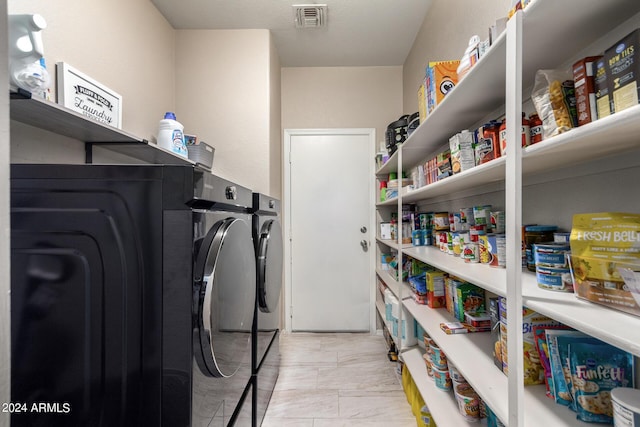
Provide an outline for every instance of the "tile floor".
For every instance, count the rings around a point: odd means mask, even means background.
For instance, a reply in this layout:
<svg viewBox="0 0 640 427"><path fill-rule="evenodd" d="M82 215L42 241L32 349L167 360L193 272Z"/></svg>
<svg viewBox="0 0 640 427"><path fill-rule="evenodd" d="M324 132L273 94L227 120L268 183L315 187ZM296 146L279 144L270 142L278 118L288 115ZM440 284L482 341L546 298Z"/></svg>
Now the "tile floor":
<svg viewBox="0 0 640 427"><path fill-rule="evenodd" d="M383 337L369 334L339 333L294 333L282 335L280 343L281 355L281 367L279 377L262 425L264 427L416 427L416 422L402 388L399 375L395 373L395 364L388 361Z"/></svg>

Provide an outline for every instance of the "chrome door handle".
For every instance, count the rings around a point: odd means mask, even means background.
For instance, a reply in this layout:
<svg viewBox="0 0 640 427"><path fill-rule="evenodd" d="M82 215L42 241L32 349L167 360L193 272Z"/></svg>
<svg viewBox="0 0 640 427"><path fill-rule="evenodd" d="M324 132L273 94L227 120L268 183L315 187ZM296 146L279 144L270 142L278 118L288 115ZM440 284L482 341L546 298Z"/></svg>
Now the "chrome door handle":
<svg viewBox="0 0 640 427"><path fill-rule="evenodd" d="M366 240L362 240L360 243L362 248L364 252L367 252L368 250L368 242Z"/></svg>

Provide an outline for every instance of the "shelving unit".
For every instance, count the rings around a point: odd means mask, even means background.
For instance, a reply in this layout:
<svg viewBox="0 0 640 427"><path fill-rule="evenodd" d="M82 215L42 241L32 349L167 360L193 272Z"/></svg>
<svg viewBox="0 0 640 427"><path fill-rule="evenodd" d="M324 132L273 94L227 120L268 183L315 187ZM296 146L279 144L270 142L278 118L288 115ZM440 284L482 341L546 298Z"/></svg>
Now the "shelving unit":
<svg viewBox="0 0 640 427"><path fill-rule="evenodd" d="M616 162L634 182L640 177L640 109L639 105L525 148L510 150L509 155L429 185L400 194L398 198L375 204L378 211L398 208L398 218L403 204L444 207L467 200L477 200L487 193L503 200L507 221L508 255L513 262L505 269L466 263L462 259L440 252L437 247L407 247L394 244L401 257L411 257L477 285L494 294L509 297L510 307L525 306L640 357L640 318L583 300L571 294L550 291L539 288L534 274L520 269L520 225L529 221L529 212L523 211L523 206L538 184L553 193L556 180L578 185L583 176L592 182L616 170ZM535 0L510 23L509 27L456 87L398 149L386 164L375 173L379 180L391 171L400 174L433 157L447 146L449 137L464 129L473 129L490 119L504 116L518 118L523 104L528 103L537 69L567 68L578 59L599 53L640 25L640 3L623 0L567 0L560 2ZM493 364L491 339L488 333L447 335L439 327L439 323L455 321L445 309L434 309L415 303L406 289L399 287L403 305L437 343L504 424L511 426L589 426L577 420L574 413L545 396L544 386L522 386L522 348L518 325L509 329L510 377L506 376ZM453 394L439 391L427 376L420 348L414 348L400 354L439 425L467 425L459 414ZM611 182L590 187L594 194L588 202L581 200L569 208L563 205L561 215L569 222L573 213L625 210L640 212L640 199L628 203L629 194L623 194ZM553 218L555 206L548 206L541 202L534 206L544 212L543 218ZM519 146L519 128L508 135L508 147ZM598 204L598 199L607 200L608 204ZM617 193L618 197L598 197ZM600 170L596 165L606 163Z"/></svg>
<svg viewBox="0 0 640 427"><path fill-rule="evenodd" d="M87 157L87 163L91 163L93 147L97 146L150 163L161 164L196 165L193 161L177 156L158 146L122 130L85 117L78 113L55 103L39 98L33 98L29 92L21 90L10 93L10 118L26 124L85 142Z"/></svg>

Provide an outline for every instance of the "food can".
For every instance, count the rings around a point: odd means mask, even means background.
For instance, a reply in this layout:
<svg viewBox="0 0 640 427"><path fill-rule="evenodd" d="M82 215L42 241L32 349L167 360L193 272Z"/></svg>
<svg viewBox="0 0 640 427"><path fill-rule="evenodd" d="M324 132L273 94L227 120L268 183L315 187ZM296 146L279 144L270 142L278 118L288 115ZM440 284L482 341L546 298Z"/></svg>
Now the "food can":
<svg viewBox="0 0 640 427"><path fill-rule="evenodd" d="M452 382L450 378L448 368L442 369L437 368L434 363L433 369L432 367L435 383L437 388L443 391L450 391L452 388Z"/></svg>
<svg viewBox="0 0 640 427"><path fill-rule="evenodd" d="M451 231L460 231L461 227L460 228L461 222L461 216L460 212L450 212L449 217L450 227Z"/></svg>
<svg viewBox="0 0 640 427"><path fill-rule="evenodd" d="M470 385L464 383L457 386L454 390L460 413L467 421L476 422L480 420L480 404L479 397Z"/></svg>
<svg viewBox="0 0 640 427"><path fill-rule="evenodd" d="M615 388L611 390L611 395L613 411L614 426L640 426L640 390L629 388Z"/></svg>
<svg viewBox="0 0 640 427"><path fill-rule="evenodd" d="M456 232L452 232L453 244L453 255L457 257L461 256L462 250L462 249L460 237L460 233Z"/></svg>
<svg viewBox="0 0 640 427"><path fill-rule="evenodd" d="M464 244L462 255L463 259L468 263L479 263L479 251L478 242L469 242Z"/></svg>
<svg viewBox="0 0 640 427"><path fill-rule="evenodd" d="M553 235L557 230L557 226L553 225L529 225L524 227L525 228L524 237L525 246L526 266L529 271L535 272L535 263L533 249L533 245L537 243L552 242L553 240Z"/></svg>
<svg viewBox="0 0 640 427"><path fill-rule="evenodd" d="M486 230L485 226L481 225L475 225L471 227L469 235L470 235L470 241L474 242L478 242L480 236L486 235Z"/></svg>
<svg viewBox="0 0 640 427"><path fill-rule="evenodd" d="M569 243L570 241L570 237L571 233L567 232L556 232L552 234L554 235L553 241L559 243Z"/></svg>
<svg viewBox="0 0 640 427"><path fill-rule="evenodd" d="M570 245L566 243L554 243L538 243L534 244L534 260L536 267L544 267L562 269L568 269L567 253L570 251Z"/></svg>
<svg viewBox="0 0 640 427"><path fill-rule="evenodd" d="M479 259L480 263L486 264L490 264L492 258L489 243L488 235L485 233L478 236L478 243Z"/></svg>
<svg viewBox="0 0 640 427"><path fill-rule="evenodd" d="M434 229L438 231L447 230L451 229L450 228L449 220L449 216L448 212L439 212L434 214Z"/></svg>
<svg viewBox="0 0 640 427"><path fill-rule="evenodd" d="M568 268L552 268L541 266L536 266L536 279L539 287L543 289L567 292L573 292L573 283L570 271Z"/></svg>
<svg viewBox="0 0 640 427"><path fill-rule="evenodd" d="M492 256L492 260L489 266L496 267L506 268L506 236L503 234L499 235L492 235L488 236L490 249Z"/></svg>
<svg viewBox="0 0 640 427"><path fill-rule="evenodd" d="M505 211L491 211L490 216L490 220L492 232L500 234L505 232Z"/></svg>
<svg viewBox="0 0 640 427"><path fill-rule="evenodd" d="M491 205L485 205L481 206L473 206L473 213L474 221L475 225L480 225L489 226L490 222L490 217Z"/></svg>
<svg viewBox="0 0 640 427"><path fill-rule="evenodd" d="M412 242L413 246L422 246L425 244L424 241L424 230L414 230L412 233Z"/></svg>
<svg viewBox="0 0 640 427"><path fill-rule="evenodd" d="M475 225L475 223L473 211L473 207L467 207L469 208L464 208L460 209L460 214L461 222L462 224Z"/></svg>
<svg viewBox="0 0 640 427"><path fill-rule="evenodd" d="M430 349L431 359L433 363L433 368L444 369L448 369L447 359L445 354L436 344L430 344Z"/></svg>

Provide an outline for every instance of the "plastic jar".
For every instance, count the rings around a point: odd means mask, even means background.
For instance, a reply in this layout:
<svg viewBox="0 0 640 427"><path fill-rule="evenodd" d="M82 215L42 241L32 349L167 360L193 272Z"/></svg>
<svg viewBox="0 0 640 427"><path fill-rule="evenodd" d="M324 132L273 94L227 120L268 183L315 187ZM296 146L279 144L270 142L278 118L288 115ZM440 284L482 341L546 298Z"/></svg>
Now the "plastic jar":
<svg viewBox="0 0 640 427"><path fill-rule="evenodd" d="M530 132L531 144L535 144L543 140L543 125L542 121L537 114L531 114L529 119L530 125Z"/></svg>
<svg viewBox="0 0 640 427"><path fill-rule="evenodd" d="M557 231L558 227L554 225L530 225L525 227L524 239L525 243L526 266L528 270L534 272L536 271L533 249L533 245L537 243L553 242L555 232Z"/></svg>
<svg viewBox="0 0 640 427"><path fill-rule="evenodd" d="M188 158L188 153L184 139L184 133L183 135L184 126L176 120L176 115L172 112L166 112L164 118L159 123L159 129L157 139L157 145L177 155Z"/></svg>

